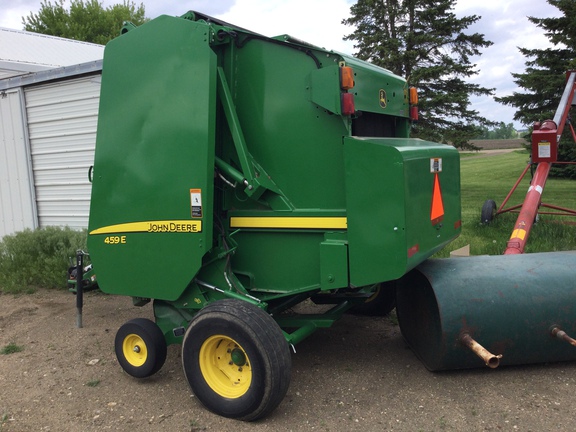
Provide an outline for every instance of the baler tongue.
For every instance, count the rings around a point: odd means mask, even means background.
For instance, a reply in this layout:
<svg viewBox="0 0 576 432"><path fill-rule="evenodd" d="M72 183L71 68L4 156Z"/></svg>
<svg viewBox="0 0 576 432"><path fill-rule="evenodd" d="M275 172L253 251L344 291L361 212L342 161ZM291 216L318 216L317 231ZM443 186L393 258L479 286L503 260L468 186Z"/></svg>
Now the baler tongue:
<svg viewBox="0 0 576 432"><path fill-rule="evenodd" d="M397 291L397 312L402 334L412 349L430 371L442 370L504 365L565 361L576 359L576 341L572 338L576 333L576 251L516 255L490 256L429 260L402 278Z"/></svg>

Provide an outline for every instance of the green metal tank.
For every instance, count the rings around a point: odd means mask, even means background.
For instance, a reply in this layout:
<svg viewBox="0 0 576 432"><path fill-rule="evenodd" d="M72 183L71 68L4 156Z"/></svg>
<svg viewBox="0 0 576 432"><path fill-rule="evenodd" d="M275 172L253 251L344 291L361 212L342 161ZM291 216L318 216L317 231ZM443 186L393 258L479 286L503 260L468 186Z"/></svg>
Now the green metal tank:
<svg viewBox="0 0 576 432"><path fill-rule="evenodd" d="M576 349L570 337L576 335L576 251L514 255L466 257L428 260L403 278L397 290L397 313L403 336L415 353L430 370L442 370L504 365L511 365L576 360Z"/></svg>

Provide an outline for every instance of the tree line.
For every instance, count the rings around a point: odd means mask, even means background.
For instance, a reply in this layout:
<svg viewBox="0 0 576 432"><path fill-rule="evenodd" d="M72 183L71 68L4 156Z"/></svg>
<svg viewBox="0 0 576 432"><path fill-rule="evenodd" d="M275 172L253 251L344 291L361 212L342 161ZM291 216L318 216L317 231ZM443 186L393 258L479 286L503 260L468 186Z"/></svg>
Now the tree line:
<svg viewBox="0 0 576 432"><path fill-rule="evenodd" d="M478 133L473 139L480 140L508 139L519 138L519 132L515 128L513 123L509 123L499 122L494 127L490 128L486 126L482 126L478 127Z"/></svg>

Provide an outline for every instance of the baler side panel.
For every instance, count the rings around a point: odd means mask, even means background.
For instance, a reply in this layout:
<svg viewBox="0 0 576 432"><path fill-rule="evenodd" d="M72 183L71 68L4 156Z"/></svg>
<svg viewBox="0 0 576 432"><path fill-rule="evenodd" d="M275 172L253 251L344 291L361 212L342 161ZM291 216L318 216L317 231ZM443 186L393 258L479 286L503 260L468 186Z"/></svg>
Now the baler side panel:
<svg viewBox="0 0 576 432"><path fill-rule="evenodd" d="M351 137L344 140L345 167L350 273L350 283L354 286L363 286L399 278L458 236L460 232L459 155L453 147L437 144L416 139L400 138L365 138ZM431 209L434 199L441 199L443 210L441 217L433 218ZM431 160L442 159L442 172L431 172ZM441 188L439 196L434 197L434 182L437 174Z"/></svg>
<svg viewBox="0 0 576 432"><path fill-rule="evenodd" d="M295 208L289 211L275 208L273 194L265 193L258 202L248 198L238 189L225 192L223 207L227 212L231 229L242 229L232 237L239 246L231 258L232 268L242 282L254 292L293 294L320 289L321 272L326 272L326 287L347 286L346 246L342 244L324 246L326 227L313 227L302 219L319 217L328 220L345 220L345 198L343 175L342 136L349 134L350 119L334 114L341 92L338 79L338 63L340 56L334 53L312 52L328 72L322 71L312 57L303 51L265 40L253 39L239 47L231 46L220 47L228 51L220 55L234 101L236 111L249 153L266 171L278 188ZM230 165L239 168L240 164L226 127L221 127L222 141L221 158ZM266 227L268 222L283 217L290 218L289 227ZM330 109L314 102L315 96L322 100L330 100ZM239 219L248 219L255 226L238 226ZM343 266L335 273L330 265L335 259ZM318 79L318 75L331 77L328 83Z"/></svg>
<svg viewBox="0 0 576 432"><path fill-rule="evenodd" d="M216 98L216 56L209 46L210 30L206 24L166 16L162 16L111 41L105 51L89 228L89 248L98 276L101 289L110 293L171 300L177 299L186 288L202 264L202 257L212 246L215 102Z"/></svg>
<svg viewBox="0 0 576 432"><path fill-rule="evenodd" d="M345 207L343 178L341 174L343 165L341 137L349 133L348 119L335 115L311 101L311 77L318 69L312 57L301 51L274 43L256 39L248 42L241 48L236 49L231 60L235 68L225 67L248 150L253 158L258 162L296 209L322 209L343 211ZM228 195L225 206L231 210L261 210L266 209L253 200L246 200L235 191ZM339 55L316 52L316 56L324 64L329 66L338 65ZM236 152L225 144L222 157L225 161L234 165L236 161L227 159ZM333 80L332 95L339 96L338 80Z"/></svg>

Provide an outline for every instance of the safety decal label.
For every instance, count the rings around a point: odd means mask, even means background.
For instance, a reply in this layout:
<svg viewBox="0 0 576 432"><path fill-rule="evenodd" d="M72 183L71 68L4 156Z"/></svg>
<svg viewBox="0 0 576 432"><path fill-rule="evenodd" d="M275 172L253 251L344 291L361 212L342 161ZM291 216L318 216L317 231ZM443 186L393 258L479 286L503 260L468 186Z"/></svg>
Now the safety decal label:
<svg viewBox="0 0 576 432"><path fill-rule="evenodd" d="M550 158L551 156L551 145L549 141L542 141L538 143L538 157L541 158Z"/></svg>
<svg viewBox="0 0 576 432"><path fill-rule="evenodd" d="M192 218L202 218L202 208L201 189L190 189L191 208L191 212Z"/></svg>
<svg viewBox="0 0 576 432"><path fill-rule="evenodd" d="M442 158L431 158L430 161L430 171L431 173L435 173L442 172Z"/></svg>

